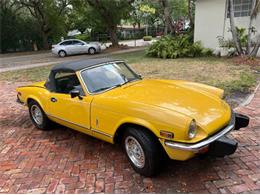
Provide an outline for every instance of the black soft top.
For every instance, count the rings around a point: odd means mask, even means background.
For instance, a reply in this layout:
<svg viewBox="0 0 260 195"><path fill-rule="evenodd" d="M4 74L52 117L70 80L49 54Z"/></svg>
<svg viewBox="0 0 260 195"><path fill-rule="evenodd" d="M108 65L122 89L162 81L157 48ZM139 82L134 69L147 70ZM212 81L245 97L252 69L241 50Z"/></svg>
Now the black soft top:
<svg viewBox="0 0 260 195"><path fill-rule="evenodd" d="M92 59L82 60L78 61L66 62L59 64L55 65L51 70L53 72L66 71L71 72L75 72L81 70L85 68L88 68L99 64L112 62L119 61L123 61L121 60L117 60L109 58L95 58L97 59Z"/></svg>

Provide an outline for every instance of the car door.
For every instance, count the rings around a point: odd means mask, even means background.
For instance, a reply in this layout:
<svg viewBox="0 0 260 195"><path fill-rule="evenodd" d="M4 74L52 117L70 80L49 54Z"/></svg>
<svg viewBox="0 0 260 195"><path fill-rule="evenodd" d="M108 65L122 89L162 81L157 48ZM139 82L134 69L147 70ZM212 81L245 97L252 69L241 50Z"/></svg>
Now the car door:
<svg viewBox="0 0 260 195"><path fill-rule="evenodd" d="M73 40L72 42L72 46L73 54L78 54L85 53L85 46L84 42L82 42L77 40Z"/></svg>
<svg viewBox="0 0 260 195"><path fill-rule="evenodd" d="M56 90L50 94L49 102L49 106L50 116L60 123L71 128L81 131L88 134L93 134L90 130L90 108L92 100L92 96L86 96L75 73L65 73L67 72L62 73L60 72L55 75ZM81 98L78 97L72 98L69 92L77 87L81 92Z"/></svg>
<svg viewBox="0 0 260 195"><path fill-rule="evenodd" d="M65 50L66 53L69 54L69 55L74 54L73 48L73 44L72 46L73 42L70 40L66 40L68 41L65 41L61 43L60 44L62 50Z"/></svg>

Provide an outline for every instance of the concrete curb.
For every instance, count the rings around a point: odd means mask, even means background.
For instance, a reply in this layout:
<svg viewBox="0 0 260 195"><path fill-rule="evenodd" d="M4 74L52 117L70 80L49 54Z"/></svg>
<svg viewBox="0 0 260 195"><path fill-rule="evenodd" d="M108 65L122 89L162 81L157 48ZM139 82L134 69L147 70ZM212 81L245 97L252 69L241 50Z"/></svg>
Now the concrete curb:
<svg viewBox="0 0 260 195"><path fill-rule="evenodd" d="M250 104L254 97L256 93L260 86L260 82L259 82L253 93L248 96L244 101L237 106L237 108L244 107Z"/></svg>

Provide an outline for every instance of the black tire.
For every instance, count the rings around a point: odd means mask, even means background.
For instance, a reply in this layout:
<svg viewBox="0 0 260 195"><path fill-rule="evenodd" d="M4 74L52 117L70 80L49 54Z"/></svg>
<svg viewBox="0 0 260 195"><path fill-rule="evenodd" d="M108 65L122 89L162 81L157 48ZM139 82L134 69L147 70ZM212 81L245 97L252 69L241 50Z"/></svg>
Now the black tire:
<svg viewBox="0 0 260 195"><path fill-rule="evenodd" d="M137 127L128 127L125 132L123 136L122 143L123 148L130 163L134 170L138 173L144 176L148 177L153 176L158 173L160 160L161 161L163 158L163 152L161 146L159 142L152 133L151 133L147 130ZM145 161L143 167L137 166L130 157L127 151L128 150L126 144L127 146L126 141L127 143L130 137L130 139L135 138L135 140L137 140L143 150L144 156Z"/></svg>
<svg viewBox="0 0 260 195"><path fill-rule="evenodd" d="M91 46L88 50L88 53L92 55L94 55L96 53L96 49L92 47Z"/></svg>
<svg viewBox="0 0 260 195"><path fill-rule="evenodd" d="M35 126L39 129L44 130L46 131L51 129L52 123L48 117L47 117L45 113L41 107L36 101L32 100L30 101L29 101L28 105L30 118ZM38 108L41 113L42 117L42 118L41 122L38 121L37 123L36 119L33 116L33 109L36 109L34 108Z"/></svg>
<svg viewBox="0 0 260 195"><path fill-rule="evenodd" d="M61 49L58 53L59 57L66 57L67 55L66 51L62 50Z"/></svg>

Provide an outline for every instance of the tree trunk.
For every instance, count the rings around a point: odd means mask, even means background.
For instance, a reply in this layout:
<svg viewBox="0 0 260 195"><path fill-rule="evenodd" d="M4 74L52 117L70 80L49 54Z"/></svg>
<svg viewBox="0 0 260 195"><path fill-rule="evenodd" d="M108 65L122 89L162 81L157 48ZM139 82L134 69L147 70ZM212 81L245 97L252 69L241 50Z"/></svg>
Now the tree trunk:
<svg viewBox="0 0 260 195"><path fill-rule="evenodd" d="M194 28L194 22L192 10L193 9L192 6L192 0L188 0L188 15L189 17L191 30L195 29Z"/></svg>
<svg viewBox="0 0 260 195"><path fill-rule="evenodd" d="M238 37L237 31L235 26L234 17L234 9L233 0L229 0L229 5L230 21L230 25L233 39L238 55L242 55L243 53L240 41Z"/></svg>
<svg viewBox="0 0 260 195"><path fill-rule="evenodd" d="M161 0L161 3L164 10L164 14L165 24L167 27L167 29L169 29L172 35L173 34L175 33L175 28L174 28L172 19L170 10L170 6L168 0Z"/></svg>
<svg viewBox="0 0 260 195"><path fill-rule="evenodd" d="M46 50L50 49L49 48L48 38L48 34L46 32L42 32L43 48Z"/></svg>
<svg viewBox="0 0 260 195"><path fill-rule="evenodd" d="M164 35L167 35L168 33L168 29L167 25L165 25L164 30Z"/></svg>
<svg viewBox="0 0 260 195"><path fill-rule="evenodd" d="M107 30L109 30L110 40L112 43L112 47L118 47L119 46L117 34L117 27L116 26L112 26Z"/></svg>
<svg viewBox="0 0 260 195"><path fill-rule="evenodd" d="M254 48L250 54L251 57L256 57L257 54L260 46L260 37L259 37L256 44Z"/></svg>
<svg viewBox="0 0 260 195"><path fill-rule="evenodd" d="M251 52L252 43L251 41L252 35L251 37L252 33L252 24L254 9L256 4L256 0L252 0L252 6L250 15L250 19L248 28L248 32L247 45L247 54L250 54Z"/></svg>

